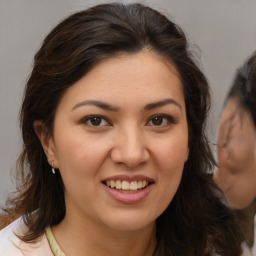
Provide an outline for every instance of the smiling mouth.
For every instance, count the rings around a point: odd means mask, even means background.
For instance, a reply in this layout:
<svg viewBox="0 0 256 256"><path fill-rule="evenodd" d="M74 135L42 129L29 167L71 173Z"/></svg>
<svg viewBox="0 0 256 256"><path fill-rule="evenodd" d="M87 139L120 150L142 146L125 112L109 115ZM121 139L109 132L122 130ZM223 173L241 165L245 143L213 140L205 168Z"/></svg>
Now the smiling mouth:
<svg viewBox="0 0 256 256"><path fill-rule="evenodd" d="M125 180L108 180L103 182L105 185L112 189L118 190L118 191L126 193L133 193L144 189L153 183L148 182L150 181L145 180L131 181L132 182Z"/></svg>

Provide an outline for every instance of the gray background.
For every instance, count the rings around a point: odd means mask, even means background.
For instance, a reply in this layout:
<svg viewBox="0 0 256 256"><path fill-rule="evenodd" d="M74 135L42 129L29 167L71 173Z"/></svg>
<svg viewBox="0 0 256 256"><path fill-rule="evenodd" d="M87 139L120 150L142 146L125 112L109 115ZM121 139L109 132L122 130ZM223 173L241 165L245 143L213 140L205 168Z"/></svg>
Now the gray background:
<svg viewBox="0 0 256 256"><path fill-rule="evenodd" d="M31 69L33 56L46 35L61 19L78 10L107 1L71 0L0 0L0 132L0 202L4 202L8 193L12 188L14 181L11 177L15 170L15 163L21 144L18 123L18 114L24 85ZM223 101L236 69L256 47L256 0L148 0L141 1L165 13L182 27L186 33L191 43L199 46L200 51L197 51L201 60L203 70L207 76L212 88L213 102L209 120L209 136L213 142L215 138L217 125Z"/></svg>

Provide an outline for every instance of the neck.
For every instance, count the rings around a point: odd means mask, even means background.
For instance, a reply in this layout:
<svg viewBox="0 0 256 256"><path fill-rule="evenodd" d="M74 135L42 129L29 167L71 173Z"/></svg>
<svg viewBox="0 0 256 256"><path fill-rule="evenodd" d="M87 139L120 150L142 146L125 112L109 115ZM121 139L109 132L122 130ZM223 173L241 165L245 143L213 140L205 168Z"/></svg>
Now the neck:
<svg viewBox="0 0 256 256"><path fill-rule="evenodd" d="M245 239L247 243L250 248L253 246L254 242L254 219L256 212L256 199L254 199L254 200L249 206L244 209L240 210L235 210L236 217L239 225L245 237Z"/></svg>
<svg viewBox="0 0 256 256"><path fill-rule="evenodd" d="M110 256L152 256L156 245L156 235L155 224L154 224L142 229L134 231L119 231L106 227L102 224L89 222L83 219L82 221L70 219L66 216L59 225L52 227L52 231L58 244L65 254L67 256L71 256L75 255L78 256L87 255L94 256L99 255Z"/></svg>

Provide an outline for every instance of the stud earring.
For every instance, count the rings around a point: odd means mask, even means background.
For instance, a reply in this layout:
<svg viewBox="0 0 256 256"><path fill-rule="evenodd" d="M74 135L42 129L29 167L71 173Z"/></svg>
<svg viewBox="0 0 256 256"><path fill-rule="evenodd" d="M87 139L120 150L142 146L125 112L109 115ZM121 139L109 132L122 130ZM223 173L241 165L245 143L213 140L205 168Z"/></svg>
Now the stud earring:
<svg viewBox="0 0 256 256"><path fill-rule="evenodd" d="M54 161L52 161L51 165L52 169L52 173L55 174L54 163Z"/></svg>

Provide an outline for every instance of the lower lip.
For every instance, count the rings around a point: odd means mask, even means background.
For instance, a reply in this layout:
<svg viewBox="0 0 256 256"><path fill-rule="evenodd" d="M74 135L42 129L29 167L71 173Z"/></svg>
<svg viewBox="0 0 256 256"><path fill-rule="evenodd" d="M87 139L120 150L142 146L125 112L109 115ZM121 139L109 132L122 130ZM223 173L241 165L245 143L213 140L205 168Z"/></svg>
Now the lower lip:
<svg viewBox="0 0 256 256"><path fill-rule="evenodd" d="M129 193L121 192L115 189L113 189L105 185L104 185L109 195L117 201L121 203L128 204L133 204L138 203L145 199L148 195L149 194L153 184L150 185L143 189L135 192Z"/></svg>

